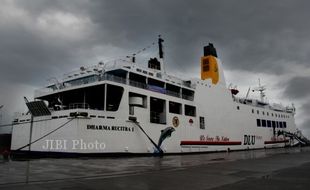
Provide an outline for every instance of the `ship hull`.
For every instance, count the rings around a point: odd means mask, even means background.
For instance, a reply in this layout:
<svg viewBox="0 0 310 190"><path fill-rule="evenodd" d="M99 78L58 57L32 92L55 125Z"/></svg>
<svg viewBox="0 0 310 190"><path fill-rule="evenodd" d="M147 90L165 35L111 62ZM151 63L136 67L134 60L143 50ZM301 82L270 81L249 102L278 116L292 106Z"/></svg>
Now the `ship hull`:
<svg viewBox="0 0 310 190"><path fill-rule="evenodd" d="M32 125L30 121L23 124L15 125L13 129L12 144L11 149L16 156L20 153L41 157L47 156L52 157L101 156L126 156L153 155L159 152L151 141L150 139L157 144L162 131L168 126L173 126L172 122L173 118L178 116L173 114L168 116L167 120L171 120L171 124L152 124L148 122L146 118L137 121L138 123L131 121L129 117L117 117L117 115L104 115L99 111L78 109L78 110L57 111L58 118L50 119L46 117L35 118ZM161 148L165 154L177 154L202 153L224 151L231 151L266 148L278 148L295 144L290 140L283 137L273 137L272 129L264 128L260 129L256 125L248 126L244 129L240 126L230 125L230 129L225 130L219 125L214 127L214 130L210 127L206 130L202 130L194 124L197 120L190 124L188 120L195 119L190 117L179 118L179 124L169 138L165 139L161 146ZM73 112L87 112L88 117L64 118L59 118L62 116L68 116ZM30 128L32 127L31 138L30 140ZM20 148L30 143L32 145ZM50 134L43 138L41 138L47 134ZM144 134L139 125L145 132ZM96 118L90 116L88 115L96 116Z"/></svg>

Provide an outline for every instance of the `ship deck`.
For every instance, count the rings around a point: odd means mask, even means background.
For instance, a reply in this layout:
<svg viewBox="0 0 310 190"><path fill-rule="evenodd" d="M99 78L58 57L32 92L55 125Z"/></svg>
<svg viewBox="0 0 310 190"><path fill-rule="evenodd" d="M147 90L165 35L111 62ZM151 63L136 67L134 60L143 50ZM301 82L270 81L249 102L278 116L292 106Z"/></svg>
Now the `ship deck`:
<svg viewBox="0 0 310 190"><path fill-rule="evenodd" d="M154 157L108 158L60 159L42 159L11 161L0 160L0 189L83 189L220 189L308 189L310 182L310 147L296 147L294 148L240 151L241 152L220 153L174 156L167 156L162 158Z"/></svg>

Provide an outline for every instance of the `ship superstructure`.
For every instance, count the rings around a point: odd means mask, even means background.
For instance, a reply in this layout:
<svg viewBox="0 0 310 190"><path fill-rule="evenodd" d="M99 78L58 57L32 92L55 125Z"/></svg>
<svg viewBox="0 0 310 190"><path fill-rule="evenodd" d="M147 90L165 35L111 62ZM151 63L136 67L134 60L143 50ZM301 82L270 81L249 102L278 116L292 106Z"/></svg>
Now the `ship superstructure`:
<svg viewBox="0 0 310 190"><path fill-rule="evenodd" d="M148 59L147 68L136 65L134 55L131 61L118 60L108 64L100 63L91 67L82 67L76 71L66 75L64 79L54 79L52 83L46 87L35 92L35 101L26 103L30 113L22 115L14 120L11 149L16 152L23 152L49 154L112 154L133 153L137 154L168 153L188 153L250 149L291 146L307 142L296 127L294 119L295 108L276 105L271 105L263 100L236 97L238 91L227 87L221 62L217 57L216 50L212 43L204 47L204 54L201 59L201 78L185 80L168 74L164 71L162 41L159 37L159 56ZM265 89L260 85L257 89L263 98Z"/></svg>

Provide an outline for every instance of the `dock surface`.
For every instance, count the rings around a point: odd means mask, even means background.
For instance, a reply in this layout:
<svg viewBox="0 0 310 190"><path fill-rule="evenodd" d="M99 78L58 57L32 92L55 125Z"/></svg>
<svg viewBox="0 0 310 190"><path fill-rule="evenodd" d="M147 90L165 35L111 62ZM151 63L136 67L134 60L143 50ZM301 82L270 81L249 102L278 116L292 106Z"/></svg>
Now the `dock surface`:
<svg viewBox="0 0 310 190"><path fill-rule="evenodd" d="M249 189L253 190L258 189L309 189L310 185L310 147L297 148L293 148L243 151L239 152L202 154L198 155L189 155L167 156L162 158L154 157L110 158L98 158L58 159L38 159L18 161L8 161L0 160L0 189L12 190L19 189L39 190L47 189L51 190L58 189L85 189L89 190L98 189L189 189L214 189L218 190Z"/></svg>

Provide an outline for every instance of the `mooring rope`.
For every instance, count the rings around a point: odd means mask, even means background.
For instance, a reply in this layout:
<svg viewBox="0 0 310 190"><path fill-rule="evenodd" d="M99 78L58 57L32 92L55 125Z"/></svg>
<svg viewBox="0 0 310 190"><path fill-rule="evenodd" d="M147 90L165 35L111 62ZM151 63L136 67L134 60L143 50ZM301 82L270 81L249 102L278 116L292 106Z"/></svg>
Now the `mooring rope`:
<svg viewBox="0 0 310 190"><path fill-rule="evenodd" d="M65 126L69 123L75 119L76 118L71 118L71 119L57 128L50 132L46 134L34 141L29 143L26 145L17 149L16 151L18 151L33 144L34 143L46 137L60 129Z"/></svg>

